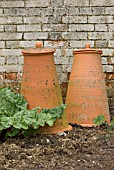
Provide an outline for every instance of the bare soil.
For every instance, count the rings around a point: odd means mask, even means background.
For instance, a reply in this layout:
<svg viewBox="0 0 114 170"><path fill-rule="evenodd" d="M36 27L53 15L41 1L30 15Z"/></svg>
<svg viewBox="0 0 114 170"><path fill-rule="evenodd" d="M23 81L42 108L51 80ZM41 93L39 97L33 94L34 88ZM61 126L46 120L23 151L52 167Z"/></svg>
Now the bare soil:
<svg viewBox="0 0 114 170"><path fill-rule="evenodd" d="M0 143L0 170L114 170L114 131L108 131L104 129L90 128L83 128L78 126L74 126L72 131L68 132L60 133L56 135L47 135L39 134L35 136L27 138L12 138Z"/></svg>

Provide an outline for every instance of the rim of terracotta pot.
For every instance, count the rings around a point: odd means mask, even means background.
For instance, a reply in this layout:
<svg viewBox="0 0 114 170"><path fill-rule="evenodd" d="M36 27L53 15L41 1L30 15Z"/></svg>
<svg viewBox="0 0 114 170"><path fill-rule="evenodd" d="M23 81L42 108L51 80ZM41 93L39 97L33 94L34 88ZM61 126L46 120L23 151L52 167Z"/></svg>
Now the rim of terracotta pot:
<svg viewBox="0 0 114 170"><path fill-rule="evenodd" d="M37 41L35 45L36 45L36 48L30 48L22 50L22 54L25 55L33 55L44 54L48 53L46 54L50 53L54 53L56 50L54 48L42 47L42 42L41 41Z"/></svg>
<svg viewBox="0 0 114 170"><path fill-rule="evenodd" d="M87 53L91 53L102 54L102 50L98 49L95 49L90 47L90 43L88 43L86 44L84 49L78 49L73 51L73 54L85 53L83 54Z"/></svg>

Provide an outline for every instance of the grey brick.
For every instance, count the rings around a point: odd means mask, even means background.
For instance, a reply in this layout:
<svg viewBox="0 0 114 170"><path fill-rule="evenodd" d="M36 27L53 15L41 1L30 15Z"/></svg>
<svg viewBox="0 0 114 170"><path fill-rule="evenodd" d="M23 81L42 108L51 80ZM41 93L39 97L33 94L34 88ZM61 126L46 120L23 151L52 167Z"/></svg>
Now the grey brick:
<svg viewBox="0 0 114 170"><path fill-rule="evenodd" d="M13 40L11 39L16 40L22 39L22 33L14 33L8 32L10 33L0 33L0 40Z"/></svg>
<svg viewBox="0 0 114 170"><path fill-rule="evenodd" d="M65 24L45 24L42 26L42 30L44 31L57 32L55 31L62 32L63 30L67 30L67 25ZM51 34L51 33L50 32L50 34Z"/></svg>
<svg viewBox="0 0 114 170"><path fill-rule="evenodd" d="M48 37L48 33L46 32L36 32L32 33L24 33L24 39L27 40L32 40L43 39L47 39Z"/></svg>
<svg viewBox="0 0 114 170"><path fill-rule="evenodd" d="M77 40L87 39L87 33L81 32L80 31L80 35L78 32L66 32L62 33L62 38L65 40L69 40L67 39L72 40L70 39L74 40L72 39Z"/></svg>
<svg viewBox="0 0 114 170"><path fill-rule="evenodd" d="M89 15L100 15L105 14L105 6L104 8L102 7L91 7L87 8L85 7L81 7L80 10L80 14Z"/></svg>
<svg viewBox="0 0 114 170"><path fill-rule="evenodd" d="M62 37L60 32L53 32L49 33L48 39L49 38L51 40L61 40L62 38Z"/></svg>
<svg viewBox="0 0 114 170"><path fill-rule="evenodd" d="M57 15L52 15L54 16L49 16L48 19L48 23L61 23L61 16Z"/></svg>
<svg viewBox="0 0 114 170"><path fill-rule="evenodd" d="M5 31L8 32L16 32L17 28L17 26L15 25L5 25Z"/></svg>
<svg viewBox="0 0 114 170"><path fill-rule="evenodd" d="M86 32L90 31L94 31L94 25L92 24L70 24L69 27L69 31L88 31Z"/></svg>
<svg viewBox="0 0 114 170"><path fill-rule="evenodd" d="M50 7L46 8L42 8L41 10L41 13L45 15L46 16L48 16L53 15L54 9Z"/></svg>
<svg viewBox="0 0 114 170"><path fill-rule="evenodd" d="M17 25L17 32L28 32L37 31L41 31L41 25L37 24L38 25L30 24L32 25L28 24L30 25L26 24L28 25Z"/></svg>
<svg viewBox="0 0 114 170"><path fill-rule="evenodd" d="M54 8L53 11L54 11L53 15L58 15L63 16L64 15L68 15L68 9L61 7L57 8Z"/></svg>
<svg viewBox="0 0 114 170"><path fill-rule="evenodd" d="M111 16L89 16L88 18L88 22L91 23L102 23L100 24L105 23L105 24L108 23L113 23L113 17Z"/></svg>
<svg viewBox="0 0 114 170"><path fill-rule="evenodd" d="M20 48L19 43L19 41L15 40L17 41L6 41L6 48L11 48L12 49L16 48Z"/></svg>
<svg viewBox="0 0 114 170"><path fill-rule="evenodd" d="M16 12L16 9L14 8L8 8L4 9L4 15L7 16L15 16Z"/></svg>
<svg viewBox="0 0 114 170"><path fill-rule="evenodd" d="M68 14L66 15L78 15L79 13L79 8L74 7L70 7L68 10Z"/></svg>
<svg viewBox="0 0 114 170"><path fill-rule="evenodd" d="M108 47L108 43L105 39L105 41L99 41L97 40L95 44L96 44L96 48L107 48Z"/></svg>
<svg viewBox="0 0 114 170"><path fill-rule="evenodd" d="M62 22L65 23L73 23L71 24L75 23L77 24L78 23L87 23L87 16L63 16L62 18Z"/></svg>
<svg viewBox="0 0 114 170"><path fill-rule="evenodd" d="M84 0L86 1L80 0L81 1L77 0L64 0L64 5L69 6L89 6L89 0Z"/></svg>
<svg viewBox="0 0 114 170"><path fill-rule="evenodd" d="M39 8L16 8L16 14L22 16L20 15L25 16L34 16L32 15L36 16L40 16L41 12L41 9Z"/></svg>
<svg viewBox="0 0 114 170"><path fill-rule="evenodd" d="M25 1L25 6L28 7L48 7L50 5L49 0L38 0L30 1L32 0L29 0Z"/></svg>
<svg viewBox="0 0 114 170"><path fill-rule="evenodd" d="M114 6L114 1L112 0L90 0L90 5L93 6Z"/></svg>
<svg viewBox="0 0 114 170"><path fill-rule="evenodd" d="M51 5L55 7L56 6L63 6L63 0L51 0Z"/></svg>
<svg viewBox="0 0 114 170"><path fill-rule="evenodd" d="M8 1L4 0L5 1L0 1L0 7L7 7L5 8L10 7L12 8L13 7L24 7L24 1L21 0L17 1L18 0L10 1L12 0Z"/></svg>

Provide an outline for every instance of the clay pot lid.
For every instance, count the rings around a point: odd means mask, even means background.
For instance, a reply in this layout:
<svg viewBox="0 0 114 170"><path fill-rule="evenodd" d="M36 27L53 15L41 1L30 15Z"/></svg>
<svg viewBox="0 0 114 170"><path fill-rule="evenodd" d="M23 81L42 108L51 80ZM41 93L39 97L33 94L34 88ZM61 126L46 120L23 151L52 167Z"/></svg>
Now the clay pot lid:
<svg viewBox="0 0 114 170"><path fill-rule="evenodd" d="M55 49L53 48L43 48L42 46L42 42L38 41L39 42L36 42L35 46L36 44L36 48L31 48L22 50L22 53L25 55L29 55L27 54L32 55L42 54L49 53L54 53L55 51Z"/></svg>
<svg viewBox="0 0 114 170"><path fill-rule="evenodd" d="M85 46L85 48L83 49L74 50L73 53L74 54L87 53L93 53L98 54L102 54L102 50L96 49L91 48L89 43L88 42Z"/></svg>

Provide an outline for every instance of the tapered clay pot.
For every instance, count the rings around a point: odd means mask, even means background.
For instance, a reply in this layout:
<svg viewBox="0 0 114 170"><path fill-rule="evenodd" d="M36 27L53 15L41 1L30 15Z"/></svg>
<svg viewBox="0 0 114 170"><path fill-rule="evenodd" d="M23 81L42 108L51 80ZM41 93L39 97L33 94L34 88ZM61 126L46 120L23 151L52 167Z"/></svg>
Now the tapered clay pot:
<svg viewBox="0 0 114 170"><path fill-rule="evenodd" d="M31 109L36 108L38 105L42 108L52 108L58 106L63 103L62 98L61 92L56 73L56 68L54 62L54 55L55 49L51 48L41 48L42 44L41 42L37 42L36 45L37 48L33 49L27 49L22 51L22 52L24 56L24 63L22 80L21 87L21 93L25 98L28 102L28 108ZM70 130L72 126L68 126L64 113L62 120L58 120L55 122L53 127L45 126L47 127L41 128L40 127L40 132L45 133L57 133L61 131Z"/></svg>
<svg viewBox="0 0 114 170"><path fill-rule="evenodd" d="M74 123L79 124L83 126L90 126L94 125L93 122L94 118L101 114L105 116L107 122L110 123L109 107L108 106L107 94L106 89L104 77L102 69L101 58L102 51L101 50L93 49L90 48L90 44L86 44L86 49L76 50L73 52L74 56L74 60L70 77L67 93L66 102L67 106L66 111L67 119L69 123Z"/></svg>

